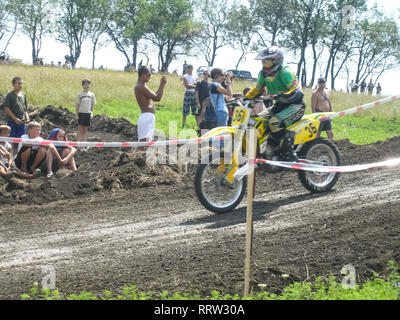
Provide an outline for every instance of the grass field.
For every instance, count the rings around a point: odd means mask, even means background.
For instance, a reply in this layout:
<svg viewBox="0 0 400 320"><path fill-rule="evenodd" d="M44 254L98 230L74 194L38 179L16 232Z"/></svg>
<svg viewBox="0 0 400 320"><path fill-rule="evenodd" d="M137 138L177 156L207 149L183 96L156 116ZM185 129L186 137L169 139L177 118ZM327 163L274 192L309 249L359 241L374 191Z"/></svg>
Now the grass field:
<svg viewBox="0 0 400 320"><path fill-rule="evenodd" d="M2 66L0 68L0 94L5 95L12 89L11 80L14 76L22 76L24 83L24 91L27 95L28 103L35 106L42 107L49 105L62 106L74 111L76 97L81 88L81 80L88 77L92 82L92 90L96 95L97 103L94 109L94 114L104 114L110 117L117 118L123 117L136 124L140 111L134 96L133 88L137 80L137 73L131 73L107 70L89 70L85 69L69 70L55 68L20 65ZM394 136L400 136L400 101L395 101L382 106L337 119L332 122L336 140L347 139L357 144L365 144L387 139ZM181 77L174 75L168 75L168 80L162 100L156 104L156 128L163 131L168 137L170 121L175 122L180 139L195 134L193 130L181 133L182 115L181 111L184 92ZM355 95L338 92L331 92L334 111L340 111L361 105L378 99L379 98L366 95ZM242 92L245 87L253 85L245 81L235 81L233 87L235 93ZM148 85L153 91L157 90L161 75L154 73ZM312 91L306 88L305 92L306 113L311 113L310 105ZM197 129L195 120L193 116L188 116L187 128Z"/></svg>

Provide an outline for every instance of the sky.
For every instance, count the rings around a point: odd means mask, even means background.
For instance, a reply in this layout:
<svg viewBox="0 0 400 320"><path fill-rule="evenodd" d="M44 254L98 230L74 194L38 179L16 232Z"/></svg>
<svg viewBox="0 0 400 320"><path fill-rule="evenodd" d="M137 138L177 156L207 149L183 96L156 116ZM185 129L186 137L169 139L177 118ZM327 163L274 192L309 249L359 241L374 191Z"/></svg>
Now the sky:
<svg viewBox="0 0 400 320"><path fill-rule="evenodd" d="M95 67L98 67L102 65L106 68L116 70L122 70L126 64L126 60L122 53L115 49L114 44L110 45L97 51ZM60 61L64 62L64 56L69 54L68 47L49 37L45 37L39 57L44 58L45 63L51 63L52 60L56 64ZM23 35L19 34L13 38L12 42L7 49L7 52L12 58L21 59L24 63L31 64L31 49L27 50L27 43L30 48L30 39ZM217 51L217 55L214 66L226 69L234 69L239 55L234 49L228 48L222 48ZM387 72L379 79L383 90L383 94L399 94L398 79L397 75L400 69L400 68ZM202 56L194 57L187 57L181 56L177 60L172 62L169 69L170 72L177 70L180 75L182 71L182 65L185 60L189 63L194 65L195 71L198 67L208 65ZM399 16L400 0L382 0L378 2L378 6L382 8L389 17L397 18ZM260 70L260 62L255 60L256 53L248 54L245 61L240 64L239 69L250 71L255 78ZM83 44L82 54L77 63L77 67L91 68L92 61L90 44L88 42ZM344 71L341 79L337 79L335 86L337 90L345 90L347 76ZM297 61L297 58L286 55L286 61L296 73L297 66L289 63ZM149 63L156 69L157 67L157 54L151 54ZM375 0L369 0L369 4L372 5L378 1ZM137 63L143 58L146 61L145 57L139 55ZM329 78L327 84L329 88Z"/></svg>

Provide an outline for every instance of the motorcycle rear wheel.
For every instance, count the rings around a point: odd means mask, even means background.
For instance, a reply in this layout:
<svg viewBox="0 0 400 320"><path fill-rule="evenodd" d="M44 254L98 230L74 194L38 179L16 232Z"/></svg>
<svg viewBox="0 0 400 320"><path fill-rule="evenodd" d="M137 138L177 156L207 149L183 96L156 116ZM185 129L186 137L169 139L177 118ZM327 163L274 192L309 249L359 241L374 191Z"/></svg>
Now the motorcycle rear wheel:
<svg viewBox="0 0 400 320"><path fill-rule="evenodd" d="M195 178L195 189L197 197L204 207L209 210L218 214L229 212L235 208L242 200L245 194L247 185L247 177L243 177L240 181L234 180L231 185L225 178L227 168L230 165L226 165L224 172L220 173L217 172L218 167L224 160L223 155L219 154L213 154L209 156L208 164L199 164L196 171Z"/></svg>
<svg viewBox="0 0 400 320"><path fill-rule="evenodd" d="M308 142L303 146L298 155L302 159L311 160L326 166L340 166L340 159L339 152L335 144L331 140L324 138L318 138L309 142ZM305 188L313 193L320 193L328 191L335 185L339 177L339 172L332 172L326 173L314 171L302 171L301 169L298 173L299 179Z"/></svg>

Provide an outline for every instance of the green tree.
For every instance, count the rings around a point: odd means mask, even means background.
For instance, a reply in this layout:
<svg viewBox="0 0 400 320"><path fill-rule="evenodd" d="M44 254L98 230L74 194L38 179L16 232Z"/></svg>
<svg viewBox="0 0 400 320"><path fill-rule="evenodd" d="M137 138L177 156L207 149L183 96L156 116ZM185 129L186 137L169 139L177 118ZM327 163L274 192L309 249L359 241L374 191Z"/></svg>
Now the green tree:
<svg viewBox="0 0 400 320"><path fill-rule="evenodd" d="M127 61L127 64L132 64L136 67L137 56L139 49L139 42L144 36L147 30L149 11L150 7L146 0L113 0L111 3L111 8L112 14L109 22L107 26L107 31L114 43L116 48L124 55Z"/></svg>
<svg viewBox="0 0 400 320"><path fill-rule="evenodd" d="M82 52L82 45L85 39L87 39L90 33L90 24L92 16L90 14L94 8L94 1L90 0L59 0L59 12L57 15L58 20L56 26L57 34L56 39L60 42L68 46L72 65L74 68Z"/></svg>
<svg viewBox="0 0 400 320"><path fill-rule="evenodd" d="M291 24L287 24L286 31L287 36L286 41L282 43L284 46L295 53L299 52L299 59L297 65L297 70L296 75L301 81L302 86L307 86L307 74L306 51L309 46L313 43L316 45L318 41L321 22L324 10L324 2L319 0L291 0L288 2L287 9L291 20Z"/></svg>
<svg viewBox="0 0 400 320"><path fill-rule="evenodd" d="M187 54L193 45L193 40L199 33L199 24L194 21L193 16L193 3L188 0L153 0L149 2L150 9L148 19L148 31L146 38L158 49L158 63L160 72L167 72L170 64L178 55Z"/></svg>
<svg viewBox="0 0 400 320"><path fill-rule="evenodd" d="M376 76L375 83L385 71L392 69L400 65L400 37L399 28L395 20L387 17L375 7L370 12L369 16L362 20L356 25L355 50L356 72L355 82L357 82L368 77Z"/></svg>
<svg viewBox="0 0 400 320"><path fill-rule="evenodd" d="M345 66L354 53L354 46L353 41L357 34L356 34L353 26L358 18L367 10L366 4L366 0L329 0L327 3L327 9L326 14L327 20L325 26L325 35L323 38L323 44L328 52L328 59L325 71L325 78L328 78L329 73L331 76L331 86L333 90L335 87L335 80L344 66ZM354 13L349 13L345 11L347 5L354 9ZM346 22L353 22L353 24L347 25Z"/></svg>
<svg viewBox="0 0 400 320"><path fill-rule="evenodd" d="M0 0L0 42L3 51L7 51L6 50L11 40L15 34L16 33L17 25L15 19L10 12L9 7L9 1L7 0Z"/></svg>
<svg viewBox="0 0 400 320"><path fill-rule="evenodd" d="M112 15L111 7L109 1L105 0L93 0L95 3L91 12L90 13L91 17L90 21L89 34L89 38L92 44L92 69L96 68L95 67L96 50L100 48L109 43L110 39L104 36L107 34L108 26L110 20Z"/></svg>
<svg viewBox="0 0 400 320"><path fill-rule="evenodd" d="M254 32L255 26L249 22L251 19L252 14L250 10L246 6L239 4L235 3L229 11L228 15L230 23L229 24L226 31L228 44L230 44L232 48L239 49L241 54L238 59L236 64L235 69L238 69L240 64L245 58L248 53L254 51L252 43L254 36Z"/></svg>
<svg viewBox="0 0 400 320"><path fill-rule="evenodd" d="M39 55L42 45L42 40L44 35L52 30L51 23L51 11L54 5L54 1L50 0L9 0L9 9L15 17L17 23L21 26L22 32L26 34L30 38L32 47L32 62L35 64Z"/></svg>
<svg viewBox="0 0 400 320"><path fill-rule="evenodd" d="M249 0L250 8L252 14L248 23L257 27L253 31L258 35L259 39L258 44L258 48L263 47L267 47L271 45L277 45L278 37L281 34L285 31L287 26L289 17L287 7L287 1L275 0Z"/></svg>
<svg viewBox="0 0 400 320"><path fill-rule="evenodd" d="M200 51L204 56L205 59L209 66L213 66L218 50L226 45L227 41L226 34L227 28L230 23L228 12L228 0L213 1L205 0L197 1L196 6L199 10L201 27L201 31L195 41Z"/></svg>

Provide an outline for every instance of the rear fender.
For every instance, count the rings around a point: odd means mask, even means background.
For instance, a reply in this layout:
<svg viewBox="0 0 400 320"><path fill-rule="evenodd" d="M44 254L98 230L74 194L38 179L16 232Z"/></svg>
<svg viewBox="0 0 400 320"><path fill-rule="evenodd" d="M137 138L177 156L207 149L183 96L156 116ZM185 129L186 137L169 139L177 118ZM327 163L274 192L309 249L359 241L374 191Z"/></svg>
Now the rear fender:
<svg viewBox="0 0 400 320"><path fill-rule="evenodd" d="M295 132L295 139L294 144L297 145L302 144L315 139L319 129L321 123L319 119L324 116L331 116L336 113L330 112L325 113L315 113L303 116L303 118L288 128L288 130Z"/></svg>

